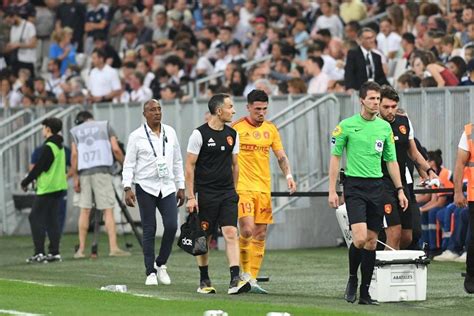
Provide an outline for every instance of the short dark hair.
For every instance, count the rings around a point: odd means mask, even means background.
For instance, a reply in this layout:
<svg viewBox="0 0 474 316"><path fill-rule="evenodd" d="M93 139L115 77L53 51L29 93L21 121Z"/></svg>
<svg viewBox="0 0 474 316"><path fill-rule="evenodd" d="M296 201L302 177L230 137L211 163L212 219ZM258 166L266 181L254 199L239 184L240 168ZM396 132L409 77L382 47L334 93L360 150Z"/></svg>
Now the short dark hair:
<svg viewBox="0 0 474 316"><path fill-rule="evenodd" d="M354 31L358 32L361 28L361 26L359 22L355 21L351 21L346 24L346 26L347 26Z"/></svg>
<svg viewBox="0 0 474 316"><path fill-rule="evenodd" d="M106 54L104 50L103 49L99 49L97 48L93 50L93 53L96 53L98 57L100 57L104 59L105 60L107 55Z"/></svg>
<svg viewBox="0 0 474 316"><path fill-rule="evenodd" d="M433 161L437 167L439 174L442 165L443 163L442 155L442 151L439 149L438 149L434 151L428 151L428 161Z"/></svg>
<svg viewBox="0 0 474 316"><path fill-rule="evenodd" d="M170 64L176 66L178 66L180 69L184 67L184 63L180 57L175 55L170 55L172 56L168 56L164 61L164 65Z"/></svg>
<svg viewBox="0 0 474 316"><path fill-rule="evenodd" d="M318 65L320 69L322 69L324 65L324 61L321 57L309 56L308 55L308 60L310 60L314 63Z"/></svg>
<svg viewBox="0 0 474 316"><path fill-rule="evenodd" d="M381 94L380 100L384 99L385 98L394 101L399 102L400 99L398 94L396 90L390 86L388 85L383 85L381 88L380 92Z"/></svg>
<svg viewBox="0 0 474 316"><path fill-rule="evenodd" d="M411 32L407 32L402 35L402 39L406 41L407 43L411 44L415 44L415 37Z"/></svg>
<svg viewBox="0 0 474 316"><path fill-rule="evenodd" d="M252 104L255 102L268 102L269 99L267 94L266 92L262 90L254 89L247 95L247 102L248 104Z"/></svg>
<svg viewBox="0 0 474 316"><path fill-rule="evenodd" d="M317 34L322 36L325 37L331 37L332 35L330 30L326 28L322 28L324 29L319 29L317 32Z"/></svg>
<svg viewBox="0 0 474 316"><path fill-rule="evenodd" d="M208 108L211 115L215 115L217 111L218 108L223 106L224 102L225 99L230 98L230 95L221 93L213 95L208 103Z"/></svg>
<svg viewBox="0 0 474 316"><path fill-rule="evenodd" d="M49 117L51 118L47 118L42 121L42 125L47 127L50 128L51 132L56 135L57 134L62 130L62 122L60 119L53 117Z"/></svg>
<svg viewBox="0 0 474 316"><path fill-rule="evenodd" d="M381 88L379 84L373 81L368 81L364 83L363 83L359 91L359 97L363 99L367 96L367 92L369 91L373 91L380 92Z"/></svg>
<svg viewBox="0 0 474 316"><path fill-rule="evenodd" d="M76 115L75 122L76 125L79 125L90 119L93 119L93 116L91 112L87 111L81 111Z"/></svg>

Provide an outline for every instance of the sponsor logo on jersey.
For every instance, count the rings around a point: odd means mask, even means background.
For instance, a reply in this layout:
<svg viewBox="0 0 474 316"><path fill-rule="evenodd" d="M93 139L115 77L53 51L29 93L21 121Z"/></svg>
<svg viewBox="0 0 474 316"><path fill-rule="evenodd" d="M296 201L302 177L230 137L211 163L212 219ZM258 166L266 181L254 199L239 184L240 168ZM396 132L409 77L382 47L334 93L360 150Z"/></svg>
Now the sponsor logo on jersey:
<svg viewBox="0 0 474 316"><path fill-rule="evenodd" d="M392 205L390 204L385 204L384 207L384 212L387 214L391 214L392 210Z"/></svg>
<svg viewBox="0 0 474 316"><path fill-rule="evenodd" d="M226 141L227 139L227 143L231 146L232 146L234 141L233 140L232 136L227 136Z"/></svg>
<svg viewBox="0 0 474 316"><path fill-rule="evenodd" d="M256 139L260 139L261 137L261 135L259 131L254 131L253 133L253 137Z"/></svg>
<svg viewBox="0 0 474 316"><path fill-rule="evenodd" d="M404 125L400 125L399 128L400 132L405 135L407 132L406 126Z"/></svg>
<svg viewBox="0 0 474 316"><path fill-rule="evenodd" d="M265 139L269 139L270 137L270 133L268 131L264 131L263 134L263 136Z"/></svg>
<svg viewBox="0 0 474 316"><path fill-rule="evenodd" d="M215 140L214 142L213 138L210 138L208 141L207 146L210 147L215 147L216 145Z"/></svg>
<svg viewBox="0 0 474 316"><path fill-rule="evenodd" d="M332 136L336 137L340 135L342 133L342 129L338 124L333 131L332 134Z"/></svg>

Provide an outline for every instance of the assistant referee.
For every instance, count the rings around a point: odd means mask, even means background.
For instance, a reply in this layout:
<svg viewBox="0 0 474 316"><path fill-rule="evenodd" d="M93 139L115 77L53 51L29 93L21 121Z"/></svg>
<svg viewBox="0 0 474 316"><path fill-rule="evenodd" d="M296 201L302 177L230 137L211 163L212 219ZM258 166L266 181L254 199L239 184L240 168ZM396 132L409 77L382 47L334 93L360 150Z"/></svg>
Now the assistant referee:
<svg viewBox="0 0 474 316"><path fill-rule="evenodd" d="M388 171L397 191L400 205L404 210L408 207L408 201L404 193L397 161L393 135L390 124L378 117L380 100L380 86L374 82L366 82L361 87L359 93L362 112L340 122L333 131L331 140L332 146L329 173L329 205L334 208L339 207L339 198L336 192L336 184L341 157L345 148L347 157L346 176L344 183L344 195L353 241L349 249L349 279L344 297L347 302L355 303L358 283L357 272L360 264L361 268L361 279L359 304L370 305L378 305L377 301L370 298L369 289L375 263L375 252L378 233L382 229L383 213L383 185L381 164L382 160L386 162Z"/></svg>

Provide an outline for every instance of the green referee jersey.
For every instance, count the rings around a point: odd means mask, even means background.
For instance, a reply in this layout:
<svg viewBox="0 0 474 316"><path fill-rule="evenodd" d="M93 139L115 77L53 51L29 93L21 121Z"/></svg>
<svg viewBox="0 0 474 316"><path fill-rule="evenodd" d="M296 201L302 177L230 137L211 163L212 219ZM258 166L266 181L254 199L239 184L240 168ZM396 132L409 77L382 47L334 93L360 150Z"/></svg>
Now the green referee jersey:
<svg viewBox="0 0 474 316"><path fill-rule="evenodd" d="M347 176L367 178L382 178L383 175L381 165L381 159L387 162L396 161L396 153L392 129L389 123L378 117L370 121L364 119L361 114L357 114L340 122L333 131L331 140L332 148L331 153L335 156L342 156L345 147L346 148L347 164L345 172Z"/></svg>

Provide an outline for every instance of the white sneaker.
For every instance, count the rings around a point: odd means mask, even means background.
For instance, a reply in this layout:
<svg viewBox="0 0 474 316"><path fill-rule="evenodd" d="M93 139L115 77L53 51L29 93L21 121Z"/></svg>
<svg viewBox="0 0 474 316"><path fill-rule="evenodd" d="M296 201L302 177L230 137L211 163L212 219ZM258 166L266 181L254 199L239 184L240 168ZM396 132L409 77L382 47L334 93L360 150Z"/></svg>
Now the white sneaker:
<svg viewBox="0 0 474 316"><path fill-rule="evenodd" d="M454 260L455 262L466 263L467 257L467 252L463 252L461 256L460 256Z"/></svg>
<svg viewBox="0 0 474 316"><path fill-rule="evenodd" d="M459 256L459 255L449 250L445 250L443 253L433 258L434 261L455 261Z"/></svg>
<svg viewBox="0 0 474 316"><path fill-rule="evenodd" d="M145 285L158 285L157 275L154 273L150 273L147 277L145 283Z"/></svg>
<svg viewBox="0 0 474 316"><path fill-rule="evenodd" d="M155 262L154 266L157 271L157 277L160 283L164 285L170 285L171 283L171 281L169 276L167 272L167 267L164 265L158 267Z"/></svg>

